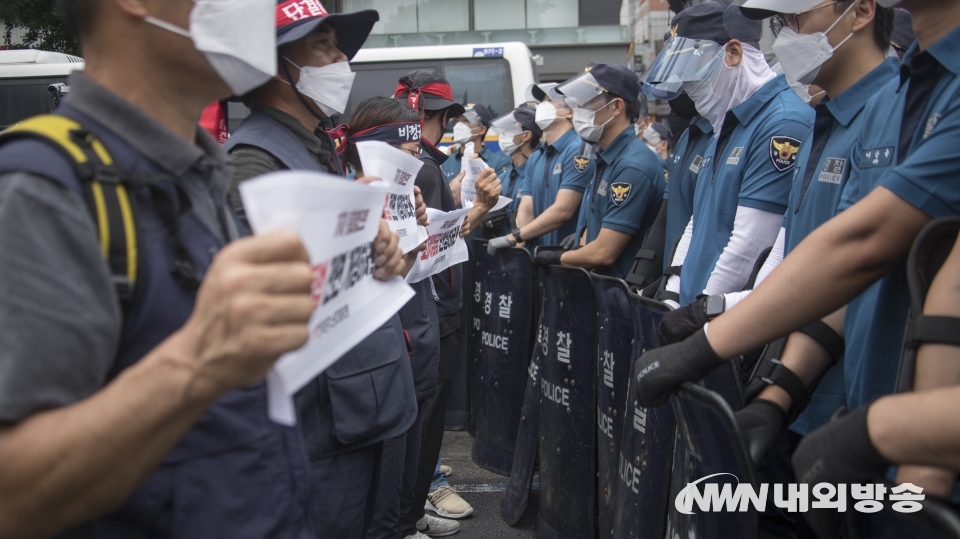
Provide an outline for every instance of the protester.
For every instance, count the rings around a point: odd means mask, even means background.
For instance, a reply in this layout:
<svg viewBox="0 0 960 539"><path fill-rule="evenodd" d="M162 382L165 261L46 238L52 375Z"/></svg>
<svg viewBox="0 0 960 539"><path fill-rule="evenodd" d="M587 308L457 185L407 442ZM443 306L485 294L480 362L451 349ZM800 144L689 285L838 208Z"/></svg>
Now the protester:
<svg viewBox="0 0 960 539"><path fill-rule="evenodd" d="M264 375L281 354L301 347L308 339L307 323L312 311L310 259L295 234L283 231L245 240L225 201L231 177L226 155L198 123L205 104L253 89L276 75L273 0L223 4L207 1L134 4L91 0L60 0L64 19L77 35L87 66L69 78L71 91L53 120L38 119L61 138L22 137L7 132L0 154L0 254L5 290L0 312L5 328L0 338L0 534L5 537L69 536L96 537L314 537L305 452L299 431L268 420ZM116 227L97 224L85 199L96 191L114 208L99 216L124 220ZM101 148L83 169L63 144Z"/></svg>
<svg viewBox="0 0 960 539"><path fill-rule="evenodd" d="M416 419L414 385L399 316L395 315L296 395L298 414L310 459L310 474L316 498L312 508L319 537L362 539L370 523L378 492L376 472L382 452L382 442L403 435ZM280 75L248 93L244 100L252 111L224 146L234 162L234 203L239 215L245 214L237 192L240 183L253 177L278 170L303 170L344 176L345 170L332 139L321 126L330 115L344 112L353 78L347 61L354 56L379 17L375 11L289 18L282 1L276 8L277 59ZM398 247L398 237L383 220L375 243L387 245L389 264L374 277L387 281L408 271L417 255L414 251L404 258ZM411 144L417 144L416 130L404 130ZM361 402L377 403L364 408L356 405ZM376 402L388 396L393 400Z"/></svg>

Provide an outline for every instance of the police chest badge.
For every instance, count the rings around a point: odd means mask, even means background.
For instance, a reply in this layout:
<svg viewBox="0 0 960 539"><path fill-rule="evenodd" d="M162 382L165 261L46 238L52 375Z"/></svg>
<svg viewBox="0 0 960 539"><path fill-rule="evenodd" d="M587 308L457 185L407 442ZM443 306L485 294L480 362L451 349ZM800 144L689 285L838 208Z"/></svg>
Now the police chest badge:
<svg viewBox="0 0 960 539"><path fill-rule="evenodd" d="M801 141L791 137L781 136L776 136L771 138L770 152L772 161L776 169L780 172L784 172L795 166L799 150L801 145Z"/></svg>
<svg viewBox="0 0 960 539"><path fill-rule="evenodd" d="M628 183L624 183L614 183L610 186L611 190L611 199L616 207L622 206L628 199L632 189L632 185Z"/></svg>
<svg viewBox="0 0 960 539"><path fill-rule="evenodd" d="M590 161L589 157L579 156L575 156L574 161L575 168L580 174L584 173L589 165Z"/></svg>

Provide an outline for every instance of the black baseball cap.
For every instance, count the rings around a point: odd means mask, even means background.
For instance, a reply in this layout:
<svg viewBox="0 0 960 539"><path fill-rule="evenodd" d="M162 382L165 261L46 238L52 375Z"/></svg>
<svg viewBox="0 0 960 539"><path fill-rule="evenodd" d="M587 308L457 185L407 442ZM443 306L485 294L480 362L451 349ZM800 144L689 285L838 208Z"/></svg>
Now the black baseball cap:
<svg viewBox="0 0 960 539"><path fill-rule="evenodd" d="M337 46L351 61L367 39L379 17L377 10L367 10L351 13L339 13L329 14L319 0L278 0L276 10L277 47L297 41L307 36L326 22L334 27L337 37Z"/></svg>
<svg viewBox="0 0 960 539"><path fill-rule="evenodd" d="M762 23L758 20L754 20L745 16L740 7L732 5L728 6L721 2L714 0L686 8L675 16L671 25L671 35L696 40L707 40L720 44L726 43L734 39L758 48L762 32Z"/></svg>
<svg viewBox="0 0 960 539"><path fill-rule="evenodd" d="M902 8L894 8L894 26L891 37L891 45L901 51L906 51L913 43L917 39L912 27L912 17L910 13Z"/></svg>
<svg viewBox="0 0 960 539"><path fill-rule="evenodd" d="M493 120L492 115L486 107L481 104L469 103L464 108L463 116L465 116L470 123L474 125L481 125L488 128Z"/></svg>
<svg viewBox="0 0 960 539"><path fill-rule="evenodd" d="M435 111L449 109L449 118L456 118L463 114L466 109L461 105L453 101L452 87L443 75L434 70L418 69L409 72L400 78L393 97L406 99L409 105L416 110Z"/></svg>
<svg viewBox="0 0 960 539"><path fill-rule="evenodd" d="M637 105L640 88L639 80L635 72L628 68L619 64L591 63L587 67L584 73L573 78L559 85L556 89L557 93L568 97L581 106L604 92L617 96L632 104Z"/></svg>
<svg viewBox="0 0 960 539"><path fill-rule="evenodd" d="M527 104L522 104L514 110L513 115L516 121L522 126L524 130L529 131L537 138L542 137L542 129L537 124L535 120L535 110Z"/></svg>

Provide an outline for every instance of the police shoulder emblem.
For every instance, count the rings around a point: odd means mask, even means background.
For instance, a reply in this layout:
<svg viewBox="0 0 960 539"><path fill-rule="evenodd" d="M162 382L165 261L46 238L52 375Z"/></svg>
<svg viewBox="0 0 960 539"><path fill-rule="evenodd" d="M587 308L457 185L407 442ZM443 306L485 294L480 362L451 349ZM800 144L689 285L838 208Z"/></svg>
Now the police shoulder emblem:
<svg viewBox="0 0 960 539"><path fill-rule="evenodd" d="M589 166L590 160L588 157L582 156L574 156L574 165L576 170L581 174L585 172Z"/></svg>
<svg viewBox="0 0 960 539"><path fill-rule="evenodd" d="M795 166L797 159L797 155L800 149L801 141L791 137L783 136L775 136L771 138L770 153L771 159L775 168L780 172L784 172Z"/></svg>
<svg viewBox="0 0 960 539"><path fill-rule="evenodd" d="M622 206L628 199L632 189L632 184L620 182L611 184L611 198L615 206Z"/></svg>

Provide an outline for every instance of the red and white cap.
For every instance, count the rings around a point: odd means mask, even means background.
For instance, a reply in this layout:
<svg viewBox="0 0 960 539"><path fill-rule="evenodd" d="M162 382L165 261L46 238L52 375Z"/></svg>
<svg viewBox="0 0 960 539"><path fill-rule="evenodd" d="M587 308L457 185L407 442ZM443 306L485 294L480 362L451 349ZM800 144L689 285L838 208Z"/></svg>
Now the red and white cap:
<svg viewBox="0 0 960 539"><path fill-rule="evenodd" d="M350 60L354 57L366 40L379 18L379 13L375 10L367 10L351 13L329 13L319 0L278 0L276 11L277 47L282 46L299 40L307 36L325 22L329 23L335 28L337 35L338 47Z"/></svg>

